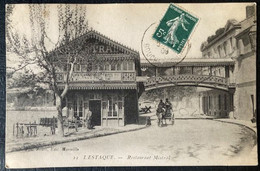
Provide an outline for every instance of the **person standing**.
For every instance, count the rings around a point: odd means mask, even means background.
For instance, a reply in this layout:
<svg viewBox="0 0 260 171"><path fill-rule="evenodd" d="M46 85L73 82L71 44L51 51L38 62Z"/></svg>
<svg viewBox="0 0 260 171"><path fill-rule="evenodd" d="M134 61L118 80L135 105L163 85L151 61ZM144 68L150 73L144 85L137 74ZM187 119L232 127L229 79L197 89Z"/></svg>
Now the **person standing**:
<svg viewBox="0 0 260 171"><path fill-rule="evenodd" d="M172 105L170 101L169 101L167 97L165 103L166 114L167 116L171 115Z"/></svg>
<svg viewBox="0 0 260 171"><path fill-rule="evenodd" d="M163 99L161 99L158 105L158 108L164 108L165 106L165 105L162 100Z"/></svg>
<svg viewBox="0 0 260 171"><path fill-rule="evenodd" d="M72 107L69 107L69 113L68 111L69 115L68 113L68 118L71 122L73 119L74 115L74 111Z"/></svg>
<svg viewBox="0 0 260 171"><path fill-rule="evenodd" d="M172 125L174 124L174 119L175 121L174 117L174 114L172 109L172 105L170 101L169 101L167 97L165 104L166 112L166 117L171 117Z"/></svg>
<svg viewBox="0 0 260 171"><path fill-rule="evenodd" d="M86 121L87 128L90 129L93 127L92 124L92 112L88 109L90 108L87 108Z"/></svg>

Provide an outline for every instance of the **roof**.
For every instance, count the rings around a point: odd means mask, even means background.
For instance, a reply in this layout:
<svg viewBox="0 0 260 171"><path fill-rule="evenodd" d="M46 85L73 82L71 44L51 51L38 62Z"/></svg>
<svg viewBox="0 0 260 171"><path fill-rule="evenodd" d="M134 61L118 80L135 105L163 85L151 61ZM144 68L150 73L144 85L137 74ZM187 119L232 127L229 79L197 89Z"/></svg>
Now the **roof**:
<svg viewBox="0 0 260 171"><path fill-rule="evenodd" d="M241 28L241 22L236 21L238 20L233 19L229 19L226 24L225 26L226 27L220 28L217 30L216 30L215 34L208 37L208 40L203 43L202 44L201 51L202 51L214 44L214 43L231 31L235 29L237 29Z"/></svg>
<svg viewBox="0 0 260 171"><path fill-rule="evenodd" d="M238 37L244 33L248 31L251 32L256 32L256 24L254 22L255 19L254 16L250 16L252 17L246 19L246 20L241 21L241 28L235 37Z"/></svg>
<svg viewBox="0 0 260 171"><path fill-rule="evenodd" d="M224 28L221 28L216 31L216 34L208 37L213 37L211 41L207 41L203 43L202 42L201 51L202 51L214 44L217 41L224 36L229 32L232 30L237 29L239 29L239 35L242 31L243 32L253 25L254 25L254 21L256 20L254 15L250 17L243 20L239 22L237 20L233 19L229 19L226 24ZM217 34L217 31L221 29L224 29L224 32L220 34Z"/></svg>
<svg viewBox="0 0 260 171"><path fill-rule="evenodd" d="M70 41L71 42L77 41L81 39L93 38L97 38L95 39L99 40L104 43L116 48L116 49L121 50L121 51L126 53L127 54L132 54L136 56L139 56L139 52L114 40L113 40L102 34L96 31L91 29L92 30L89 30L84 34ZM66 47L66 45L61 45L63 46L58 47L50 52L50 53L55 51L57 49L64 47Z"/></svg>
<svg viewBox="0 0 260 171"><path fill-rule="evenodd" d="M90 37L88 36L92 37L93 36L94 38L101 39L110 45L115 46L116 46L122 50L126 52L132 53L138 55L139 55L139 52L133 49L118 42L109 38L106 36L94 30L91 30L89 31L85 34L81 36L85 37L83 36Z"/></svg>
<svg viewBox="0 0 260 171"><path fill-rule="evenodd" d="M141 61L141 67L146 67L150 66L163 67L182 66L225 66L234 65L235 61L234 61L230 58L185 58L182 62L181 59L175 59L171 60L167 60L156 62L149 63L148 61L144 60Z"/></svg>

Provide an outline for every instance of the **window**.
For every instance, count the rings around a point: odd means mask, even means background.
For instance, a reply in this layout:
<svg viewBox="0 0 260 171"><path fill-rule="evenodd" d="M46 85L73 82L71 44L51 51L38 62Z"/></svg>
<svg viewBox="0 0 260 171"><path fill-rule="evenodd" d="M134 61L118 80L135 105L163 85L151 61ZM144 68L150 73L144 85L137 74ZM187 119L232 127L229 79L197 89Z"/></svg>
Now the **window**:
<svg viewBox="0 0 260 171"><path fill-rule="evenodd" d="M74 115L75 116L77 116L77 101L75 100L73 105Z"/></svg>
<svg viewBox="0 0 260 171"><path fill-rule="evenodd" d="M227 95L225 93L224 98L224 109L227 110Z"/></svg>
<svg viewBox="0 0 260 171"><path fill-rule="evenodd" d="M102 71L104 70L104 66L102 65L103 64L99 65L99 70Z"/></svg>
<svg viewBox="0 0 260 171"><path fill-rule="evenodd" d="M121 68L121 62L118 62L117 65L116 69L117 67L117 71L118 69L120 72Z"/></svg>
<svg viewBox="0 0 260 171"><path fill-rule="evenodd" d="M127 70L127 62L125 60L123 63L123 70Z"/></svg>
<svg viewBox="0 0 260 171"><path fill-rule="evenodd" d="M111 117L116 117L120 114L122 113L122 108L123 106L121 101L118 101L118 99L116 95L112 95L114 96L108 96L108 116Z"/></svg>
<svg viewBox="0 0 260 171"><path fill-rule="evenodd" d="M234 110L234 106L233 102L234 98L233 100L233 94L230 94L230 107L232 112Z"/></svg>
<svg viewBox="0 0 260 171"><path fill-rule="evenodd" d="M188 67L184 66L185 67L180 67L179 75L180 74L192 74L192 67Z"/></svg>
<svg viewBox="0 0 260 171"><path fill-rule="evenodd" d="M95 93L90 93L89 95L89 99L95 99L94 94Z"/></svg>
<svg viewBox="0 0 260 171"><path fill-rule="evenodd" d="M212 53L208 52L208 58L211 58L211 54Z"/></svg>
<svg viewBox="0 0 260 171"><path fill-rule="evenodd" d="M87 65L87 71L92 71L93 67L92 69L93 65L92 67L92 62L89 62Z"/></svg>
<svg viewBox="0 0 260 171"><path fill-rule="evenodd" d="M217 48L218 50L218 54L221 59L222 56L220 44Z"/></svg>
<svg viewBox="0 0 260 171"><path fill-rule="evenodd" d="M109 95L108 100L108 107L109 111L108 112L108 116L112 116L112 99Z"/></svg>
<svg viewBox="0 0 260 171"><path fill-rule="evenodd" d="M86 72L87 70L87 65L82 65L81 68L83 72Z"/></svg>
<svg viewBox="0 0 260 171"><path fill-rule="evenodd" d="M111 70L114 71L116 70L116 65L117 64L113 63L111 65Z"/></svg>
<svg viewBox="0 0 260 171"><path fill-rule="evenodd" d="M244 36L242 37L243 45L246 46L250 43L249 40L248 36Z"/></svg>
<svg viewBox="0 0 260 171"><path fill-rule="evenodd" d="M118 108L118 106L116 102L114 100L113 105L113 116L117 116Z"/></svg>
<svg viewBox="0 0 260 171"><path fill-rule="evenodd" d="M131 61L129 62L128 63L128 70L133 70L133 62Z"/></svg>
<svg viewBox="0 0 260 171"><path fill-rule="evenodd" d="M80 72L81 68L80 64L75 64L74 67L74 71L76 72Z"/></svg>
<svg viewBox="0 0 260 171"><path fill-rule="evenodd" d="M219 95L219 99L217 100L219 100L218 104L219 106L219 110L221 110L221 95Z"/></svg>
<svg viewBox="0 0 260 171"><path fill-rule="evenodd" d="M214 53L214 57L217 58L218 58L218 52L216 48L213 49Z"/></svg>
<svg viewBox="0 0 260 171"><path fill-rule="evenodd" d="M207 97L209 98L209 109L211 109L211 96Z"/></svg>
<svg viewBox="0 0 260 171"><path fill-rule="evenodd" d="M95 61L93 64L92 62L92 69L93 71L97 71L98 69L98 65Z"/></svg>
<svg viewBox="0 0 260 171"><path fill-rule="evenodd" d="M122 102L118 102L118 109L121 110L122 110L123 106L123 103Z"/></svg>
<svg viewBox="0 0 260 171"><path fill-rule="evenodd" d="M233 42L232 37L229 39L230 43L230 50L233 51Z"/></svg>
<svg viewBox="0 0 260 171"><path fill-rule="evenodd" d="M65 63L63 66L63 71L67 71L68 67L67 63L66 65Z"/></svg>
<svg viewBox="0 0 260 171"><path fill-rule="evenodd" d="M82 100L80 100L79 107L79 117L82 117L83 115L83 104Z"/></svg>
<svg viewBox="0 0 260 171"><path fill-rule="evenodd" d="M109 71L110 69L110 67L108 63L107 62L104 66L104 70Z"/></svg>
<svg viewBox="0 0 260 171"><path fill-rule="evenodd" d="M227 48L227 44L226 40L223 44L224 53L224 57L227 53L228 55Z"/></svg>
<svg viewBox="0 0 260 171"><path fill-rule="evenodd" d="M107 102L102 102L102 109L107 109Z"/></svg>

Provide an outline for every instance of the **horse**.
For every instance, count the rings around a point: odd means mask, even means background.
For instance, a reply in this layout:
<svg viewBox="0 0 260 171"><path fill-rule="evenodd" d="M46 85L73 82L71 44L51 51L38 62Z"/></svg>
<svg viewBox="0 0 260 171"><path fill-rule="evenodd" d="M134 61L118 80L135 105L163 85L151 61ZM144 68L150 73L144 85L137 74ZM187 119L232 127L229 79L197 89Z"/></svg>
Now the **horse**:
<svg viewBox="0 0 260 171"><path fill-rule="evenodd" d="M160 128L163 124L163 119L166 125L165 113L165 109L161 107L158 107L156 111L157 121L159 127L160 125Z"/></svg>

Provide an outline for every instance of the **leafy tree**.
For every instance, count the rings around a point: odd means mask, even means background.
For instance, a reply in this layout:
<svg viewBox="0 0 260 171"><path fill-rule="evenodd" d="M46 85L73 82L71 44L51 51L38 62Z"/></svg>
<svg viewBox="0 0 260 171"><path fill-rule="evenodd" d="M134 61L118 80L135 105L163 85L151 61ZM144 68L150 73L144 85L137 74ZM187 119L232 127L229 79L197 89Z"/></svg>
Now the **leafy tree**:
<svg viewBox="0 0 260 171"><path fill-rule="evenodd" d="M32 87L38 86L42 84L47 84L52 91L54 92L57 111L58 125L58 131L59 135L64 136L62 112L62 103L69 89L70 82L75 64L84 58L80 55L84 48L81 44L85 43L83 39L77 39L87 31L86 9L81 5L57 5L55 9L57 9L57 22L54 22L55 19L51 15L50 5L36 4L32 4L28 6L29 10L29 18L31 31L31 35L25 35L14 26L12 15L17 6L13 5L8 5L6 11L6 27L7 49L7 53L15 54L15 60L20 63L14 67L8 67L7 77L14 80L10 82L10 87L15 86L19 87L29 85ZM58 82L57 73L63 66L66 66L64 81L64 89L60 90L58 87ZM51 38L50 28L53 27L53 23L57 28L58 39ZM20 75L20 82L13 76L19 71L26 71L24 74ZM31 66L37 67L37 72L33 69L27 69Z"/></svg>

